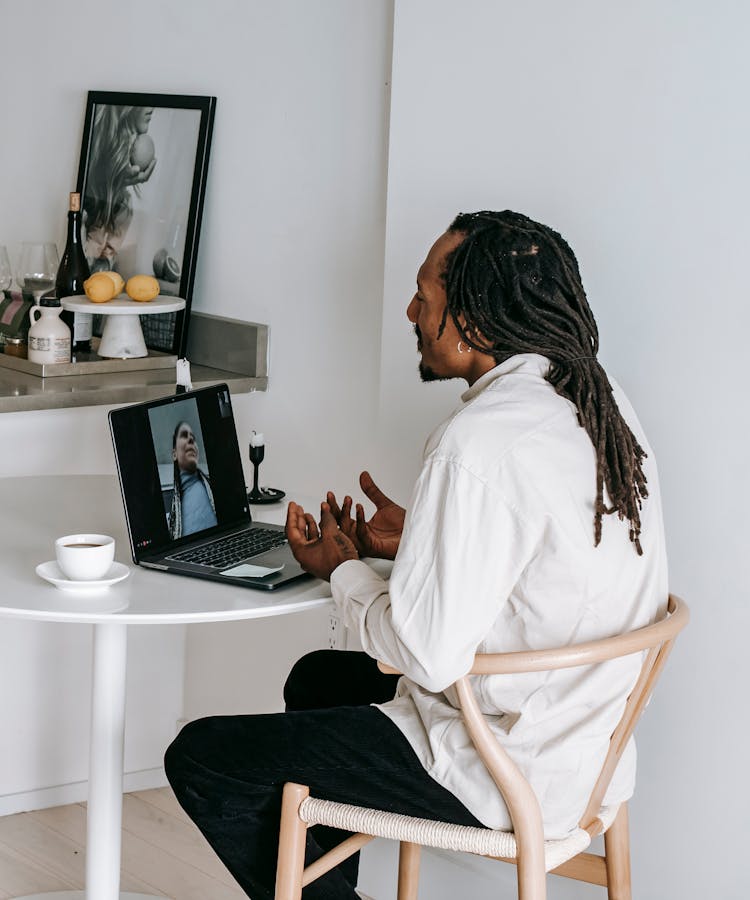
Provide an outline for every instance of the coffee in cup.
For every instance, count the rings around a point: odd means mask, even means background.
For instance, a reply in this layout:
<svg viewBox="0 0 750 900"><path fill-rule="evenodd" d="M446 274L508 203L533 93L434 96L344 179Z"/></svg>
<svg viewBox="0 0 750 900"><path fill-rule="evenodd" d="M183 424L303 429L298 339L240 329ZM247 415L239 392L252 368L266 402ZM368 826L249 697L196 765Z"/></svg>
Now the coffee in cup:
<svg viewBox="0 0 750 900"><path fill-rule="evenodd" d="M115 542L113 537L101 534L73 534L57 538L55 545L57 563L65 576L72 581L90 581L103 578L111 568L114 560Z"/></svg>

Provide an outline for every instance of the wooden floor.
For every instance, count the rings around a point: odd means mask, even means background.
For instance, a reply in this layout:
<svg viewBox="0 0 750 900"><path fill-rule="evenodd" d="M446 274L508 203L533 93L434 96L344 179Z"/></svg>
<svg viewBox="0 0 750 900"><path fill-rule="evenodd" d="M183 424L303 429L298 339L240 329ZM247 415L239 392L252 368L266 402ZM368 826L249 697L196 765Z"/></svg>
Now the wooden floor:
<svg viewBox="0 0 750 900"><path fill-rule="evenodd" d="M247 896L236 884L195 827L181 810L168 788L125 794L123 805L122 865L122 890L166 896L175 900L240 900ZM36 893L84 888L86 811L84 803L0 817L0 900Z"/></svg>

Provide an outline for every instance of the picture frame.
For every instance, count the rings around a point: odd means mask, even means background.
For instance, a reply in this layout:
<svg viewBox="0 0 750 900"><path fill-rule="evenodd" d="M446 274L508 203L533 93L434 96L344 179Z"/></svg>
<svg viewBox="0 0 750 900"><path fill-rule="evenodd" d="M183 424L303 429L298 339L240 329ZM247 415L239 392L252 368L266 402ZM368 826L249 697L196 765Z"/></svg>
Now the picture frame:
<svg viewBox="0 0 750 900"><path fill-rule="evenodd" d="M155 275L163 295L184 298L186 306L181 312L140 316L147 348L185 356L216 103L216 97L206 96L90 91L87 96L77 188L81 196L82 230L85 251L92 272L108 269L118 271L125 281L134 274Z"/></svg>

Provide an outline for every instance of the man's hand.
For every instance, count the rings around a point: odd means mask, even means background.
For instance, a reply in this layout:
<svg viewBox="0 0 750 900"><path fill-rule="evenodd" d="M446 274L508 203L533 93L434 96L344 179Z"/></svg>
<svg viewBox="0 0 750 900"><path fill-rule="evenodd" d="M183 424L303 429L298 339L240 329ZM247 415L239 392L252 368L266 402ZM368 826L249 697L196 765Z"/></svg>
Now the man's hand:
<svg viewBox="0 0 750 900"><path fill-rule="evenodd" d="M286 535L293 554L304 570L321 579L330 580L331 573L343 562L350 559L358 559L359 555L353 542L340 529L328 503L321 503L321 519L319 528L312 515L305 512L303 508L291 501L288 508L286 527Z"/></svg>
<svg viewBox="0 0 750 900"><path fill-rule="evenodd" d="M351 517L352 497L346 496L340 508L333 492L328 492L327 497L330 510L341 530L352 542L361 556L394 559L399 546L405 518L405 509L391 501L377 486L367 471L360 474L360 485L363 491L376 507L376 512L369 521L365 520L364 510L361 504L356 504L356 522Z"/></svg>

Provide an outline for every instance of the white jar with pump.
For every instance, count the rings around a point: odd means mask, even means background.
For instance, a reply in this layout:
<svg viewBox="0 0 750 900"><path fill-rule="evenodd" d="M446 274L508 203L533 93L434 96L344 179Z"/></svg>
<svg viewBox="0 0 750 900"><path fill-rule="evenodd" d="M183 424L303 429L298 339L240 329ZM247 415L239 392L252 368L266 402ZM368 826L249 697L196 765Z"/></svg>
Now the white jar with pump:
<svg viewBox="0 0 750 900"><path fill-rule="evenodd" d="M69 328L60 318L62 308L57 297L42 297L39 301L39 305L31 307L29 314L31 325L28 335L28 361L40 364L48 364L69 363L71 359L71 333Z"/></svg>

